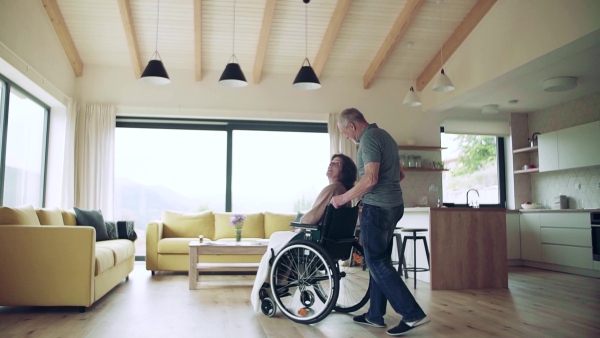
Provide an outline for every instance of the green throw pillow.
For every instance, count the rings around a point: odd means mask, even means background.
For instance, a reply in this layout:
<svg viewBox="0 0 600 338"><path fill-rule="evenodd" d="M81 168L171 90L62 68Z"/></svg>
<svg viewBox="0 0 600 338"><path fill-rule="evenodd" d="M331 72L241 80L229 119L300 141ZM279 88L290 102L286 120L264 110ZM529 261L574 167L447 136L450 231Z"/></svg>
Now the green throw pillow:
<svg viewBox="0 0 600 338"><path fill-rule="evenodd" d="M108 235L104 220L100 210L84 210L74 207L74 209L76 216L77 226L93 226L96 230L96 241L102 241L111 239Z"/></svg>

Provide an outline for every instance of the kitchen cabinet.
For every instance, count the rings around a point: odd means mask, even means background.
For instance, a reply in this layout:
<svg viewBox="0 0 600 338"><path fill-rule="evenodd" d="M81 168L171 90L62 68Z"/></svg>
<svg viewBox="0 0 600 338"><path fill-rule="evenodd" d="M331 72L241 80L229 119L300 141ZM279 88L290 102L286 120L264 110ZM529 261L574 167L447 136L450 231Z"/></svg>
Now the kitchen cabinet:
<svg viewBox="0 0 600 338"><path fill-rule="evenodd" d="M538 135L539 165L539 171L543 172L600 165L600 133L600 121L594 122L543 134Z"/></svg>
<svg viewBox="0 0 600 338"><path fill-rule="evenodd" d="M566 213L540 213L540 225L541 259L542 262L580 268L590 269L594 269L594 264L592 256L591 237L591 229L589 219L589 213L584 212L580 213Z"/></svg>
<svg viewBox="0 0 600 338"><path fill-rule="evenodd" d="M440 151L447 148L431 146L417 146L399 145L398 148L400 153L408 155L415 155L420 156L424 159L428 159L434 161L441 162L441 156ZM446 169L441 168L423 167L425 166L417 167L409 167L406 165L402 168L406 171L427 172L439 172L446 171ZM431 152L438 152L435 155L431 155ZM428 158L426 157L429 152L430 157Z"/></svg>
<svg viewBox="0 0 600 338"><path fill-rule="evenodd" d="M521 259L521 248L520 219L520 215L517 213L506 213L507 239L507 259Z"/></svg>
<svg viewBox="0 0 600 338"><path fill-rule="evenodd" d="M596 165L600 165L600 121L585 124L578 126L564 129L558 131L558 141L559 169L567 169L584 167Z"/></svg>
<svg viewBox="0 0 600 338"><path fill-rule="evenodd" d="M540 213L522 213L520 216L520 231L521 237L520 241L521 249L521 259L539 262L542 260L541 257L540 220Z"/></svg>
<svg viewBox="0 0 600 338"><path fill-rule="evenodd" d="M542 172L557 170L559 169L558 161L558 132L551 132L538 135L538 145L539 171Z"/></svg>

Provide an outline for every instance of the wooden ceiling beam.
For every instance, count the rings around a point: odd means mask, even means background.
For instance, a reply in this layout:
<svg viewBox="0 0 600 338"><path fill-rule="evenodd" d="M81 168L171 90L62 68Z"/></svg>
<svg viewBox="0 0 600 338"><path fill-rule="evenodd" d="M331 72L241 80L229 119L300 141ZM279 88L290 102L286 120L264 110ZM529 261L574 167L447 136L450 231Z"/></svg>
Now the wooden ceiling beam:
<svg viewBox="0 0 600 338"><path fill-rule="evenodd" d="M135 32L131 10L130 0L118 0L118 4L123 25L133 68L136 79L140 79L142 72L142 65L140 57L139 48L137 41L137 37Z"/></svg>
<svg viewBox="0 0 600 338"><path fill-rule="evenodd" d="M194 35L195 57L195 81L202 81L202 0L194 0Z"/></svg>
<svg viewBox="0 0 600 338"><path fill-rule="evenodd" d="M380 47L375 57L368 68L363 78L363 88L366 89L370 88L374 80L383 68L389 57L396 47L398 43L406 32L422 6L426 0L408 0L395 22L383 43Z"/></svg>
<svg viewBox="0 0 600 338"><path fill-rule="evenodd" d="M261 79L268 42L270 37L271 29L275 11L276 0L267 0L266 2L262 25L257 49L256 54L254 67L253 72L253 83L256 84L260 83Z"/></svg>
<svg viewBox="0 0 600 338"><path fill-rule="evenodd" d="M76 76L80 78L83 74L83 64L77 50L56 0L43 0L41 1L57 35Z"/></svg>
<svg viewBox="0 0 600 338"><path fill-rule="evenodd" d="M317 76L320 77L322 71L328 59L334 44L339 34L340 30L349 10L352 0L338 0L337 4L325 34L319 50L313 64L313 68Z"/></svg>
<svg viewBox="0 0 600 338"><path fill-rule="evenodd" d="M425 87L434 77L442 67L441 52L443 51L444 60L448 60L464 41L481 20L493 6L497 0L479 0L458 26L453 33L443 45L442 50L437 52L437 53L423 71L417 78L416 89L418 91L422 91Z"/></svg>

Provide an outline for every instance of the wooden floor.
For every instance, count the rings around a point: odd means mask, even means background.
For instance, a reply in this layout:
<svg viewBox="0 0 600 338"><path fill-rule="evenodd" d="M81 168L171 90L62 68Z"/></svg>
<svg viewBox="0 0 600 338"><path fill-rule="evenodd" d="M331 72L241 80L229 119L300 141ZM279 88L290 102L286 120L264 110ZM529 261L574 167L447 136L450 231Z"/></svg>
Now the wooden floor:
<svg viewBox="0 0 600 338"><path fill-rule="evenodd" d="M202 276L200 290L189 291L187 274L163 274L152 276L145 270L143 262L137 262L128 282L123 282L84 313L79 313L76 308L0 307L0 337L245 337L388 337L384 329L353 324L352 315L333 313L321 322L313 325L296 324L279 313L272 319L252 311L249 300L253 279L253 275L218 275ZM418 283L416 291L412 289L412 278L406 281L417 300L431 319L431 324L409 333L414 337L484 337L489 336L514 337L600 337L600 279L590 278L530 268L512 267L509 271L509 289L454 291L431 291L426 284ZM390 326L396 325L401 317L388 308L386 323Z"/></svg>

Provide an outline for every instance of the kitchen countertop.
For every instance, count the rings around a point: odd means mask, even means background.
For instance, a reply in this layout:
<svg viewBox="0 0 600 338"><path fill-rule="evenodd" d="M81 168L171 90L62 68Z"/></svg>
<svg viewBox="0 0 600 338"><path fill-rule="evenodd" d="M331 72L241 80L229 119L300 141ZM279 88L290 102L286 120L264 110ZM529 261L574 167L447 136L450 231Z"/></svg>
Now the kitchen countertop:
<svg viewBox="0 0 600 338"><path fill-rule="evenodd" d="M526 213L534 213L538 212L547 213L578 212L587 212L585 213L592 212L600 212L600 209L530 209L524 210L526 209L520 209L519 212Z"/></svg>

